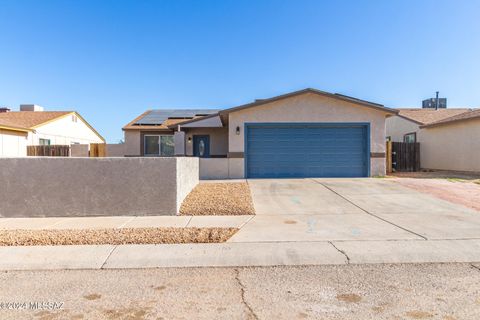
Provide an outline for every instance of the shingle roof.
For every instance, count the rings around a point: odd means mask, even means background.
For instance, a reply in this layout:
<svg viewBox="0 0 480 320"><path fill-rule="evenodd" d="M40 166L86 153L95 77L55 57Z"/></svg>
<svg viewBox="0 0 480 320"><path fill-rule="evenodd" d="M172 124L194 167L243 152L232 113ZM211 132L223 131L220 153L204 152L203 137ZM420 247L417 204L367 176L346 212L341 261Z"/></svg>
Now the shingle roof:
<svg viewBox="0 0 480 320"><path fill-rule="evenodd" d="M402 117L417 123L423 125L438 121L454 116L470 111L472 109L464 108L458 108L442 109L434 110L436 109L418 108L400 108L398 116Z"/></svg>
<svg viewBox="0 0 480 320"><path fill-rule="evenodd" d="M459 114L455 115L451 117L437 121L429 123L429 124L421 126L422 128L425 127L430 127L447 124L455 122L463 121L473 119L480 118L480 109L477 109L469 111Z"/></svg>
<svg viewBox="0 0 480 320"><path fill-rule="evenodd" d="M28 129L32 129L37 126L73 112L69 111L14 111L12 112L4 112L0 113L0 125L2 125L20 128Z"/></svg>
<svg viewBox="0 0 480 320"><path fill-rule="evenodd" d="M84 122L101 140L106 141L81 115L74 111L12 111L8 112L0 112L0 127L5 127L12 130L18 129L18 131L30 131L41 125L70 114L74 114Z"/></svg>

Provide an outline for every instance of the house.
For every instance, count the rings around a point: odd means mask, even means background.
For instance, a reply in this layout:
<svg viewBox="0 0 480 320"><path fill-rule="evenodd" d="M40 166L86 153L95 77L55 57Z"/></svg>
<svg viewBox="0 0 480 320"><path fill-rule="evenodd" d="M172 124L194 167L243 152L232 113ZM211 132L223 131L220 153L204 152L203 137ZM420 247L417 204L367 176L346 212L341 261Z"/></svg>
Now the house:
<svg viewBox="0 0 480 320"><path fill-rule="evenodd" d="M388 118L386 121L386 134L388 139L394 142L418 142L417 135L420 130L420 126L425 125L470 111L468 108L453 108L449 109L445 108L399 108L396 116Z"/></svg>
<svg viewBox="0 0 480 320"><path fill-rule="evenodd" d="M420 142L420 166L424 169L451 170L455 171L480 172L480 110L464 108L454 108L450 109L399 109L399 115L386 119L386 132L393 142Z"/></svg>
<svg viewBox="0 0 480 320"><path fill-rule="evenodd" d="M472 110L441 120L420 126L421 155L420 153L421 165L424 168L459 171L476 172L480 172L480 109Z"/></svg>
<svg viewBox="0 0 480 320"><path fill-rule="evenodd" d="M105 142L104 138L84 119L76 111L44 111L43 108L37 105L20 105L20 111L11 111L7 108L0 108L0 157L20 157L27 156L27 146L36 145L67 145L78 144L101 143Z"/></svg>
<svg viewBox="0 0 480 320"><path fill-rule="evenodd" d="M259 99L247 104L221 110L153 110L145 112L124 127L127 156L200 156L200 176L205 179L226 178L328 177L365 177L385 174L385 118L395 115L399 112L382 105L346 96L309 88L266 99Z"/></svg>

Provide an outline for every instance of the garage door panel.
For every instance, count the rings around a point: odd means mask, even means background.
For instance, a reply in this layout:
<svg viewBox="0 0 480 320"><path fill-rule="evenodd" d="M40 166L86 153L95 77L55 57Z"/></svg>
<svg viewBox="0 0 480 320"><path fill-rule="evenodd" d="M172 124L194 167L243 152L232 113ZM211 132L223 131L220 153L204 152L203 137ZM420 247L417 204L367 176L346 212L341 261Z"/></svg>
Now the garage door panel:
<svg viewBox="0 0 480 320"><path fill-rule="evenodd" d="M255 125L249 124L246 128L246 171L248 177L266 178L283 177L359 177L368 175L367 163L368 159L368 131L365 125L350 124L346 125L307 125L303 124Z"/></svg>

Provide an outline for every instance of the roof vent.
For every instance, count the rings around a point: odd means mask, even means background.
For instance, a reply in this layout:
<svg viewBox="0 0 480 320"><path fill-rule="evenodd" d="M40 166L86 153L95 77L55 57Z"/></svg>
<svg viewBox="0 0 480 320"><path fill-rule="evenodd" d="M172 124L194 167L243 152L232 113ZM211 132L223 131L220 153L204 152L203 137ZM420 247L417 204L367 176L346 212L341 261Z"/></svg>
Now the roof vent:
<svg viewBox="0 0 480 320"><path fill-rule="evenodd" d="M447 108L447 99L445 98L439 98L438 96L439 92L437 90L436 94L436 98L432 98L428 99L422 101L422 108L429 108L437 110L437 109L442 108L444 109Z"/></svg>
<svg viewBox="0 0 480 320"><path fill-rule="evenodd" d="M12 110L8 107L0 107L0 113L6 113L11 111Z"/></svg>
<svg viewBox="0 0 480 320"><path fill-rule="evenodd" d="M44 108L38 105L32 104L21 104L20 107L20 111L32 111L39 112L44 111Z"/></svg>

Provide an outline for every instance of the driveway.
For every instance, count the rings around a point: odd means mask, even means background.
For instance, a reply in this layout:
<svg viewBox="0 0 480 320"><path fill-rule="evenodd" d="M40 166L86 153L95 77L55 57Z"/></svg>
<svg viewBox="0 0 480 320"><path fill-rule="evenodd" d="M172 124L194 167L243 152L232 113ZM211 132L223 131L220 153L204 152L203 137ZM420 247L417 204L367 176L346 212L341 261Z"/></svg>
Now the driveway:
<svg viewBox="0 0 480 320"><path fill-rule="evenodd" d="M480 239L480 212L407 188L387 179L360 178L358 179L292 179L248 180L250 187L257 215L252 219L234 236L228 241L232 242L333 241L421 240Z"/></svg>

